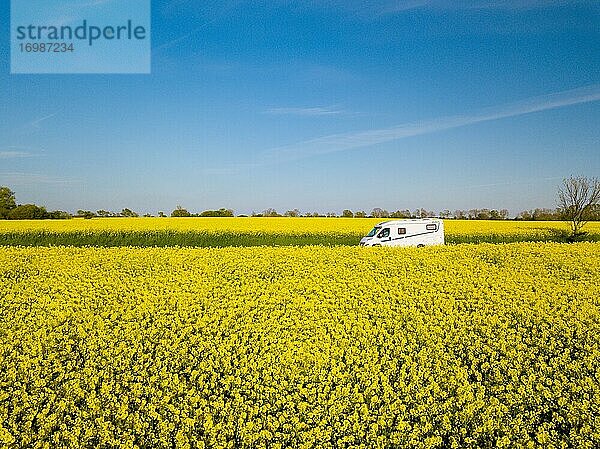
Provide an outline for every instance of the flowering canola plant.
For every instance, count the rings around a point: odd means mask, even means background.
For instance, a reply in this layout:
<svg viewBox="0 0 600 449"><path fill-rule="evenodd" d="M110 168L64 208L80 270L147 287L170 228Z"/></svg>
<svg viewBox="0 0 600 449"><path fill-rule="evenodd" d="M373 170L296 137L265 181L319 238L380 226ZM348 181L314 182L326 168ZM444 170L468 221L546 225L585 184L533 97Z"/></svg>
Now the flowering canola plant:
<svg viewBox="0 0 600 449"><path fill-rule="evenodd" d="M24 220L20 221L0 220L0 245L25 246L194 246L204 247L209 246L313 245L317 244L338 245L355 245L375 224L385 220L379 219L256 217L237 217L233 218L105 218L61 220ZM498 220L445 220L446 243L506 243L520 241L561 241L568 235L569 225L563 222L529 222ZM600 241L600 222L591 222L586 225L589 240Z"/></svg>
<svg viewBox="0 0 600 449"><path fill-rule="evenodd" d="M351 247L167 248L34 248L0 247L0 447L15 447L300 448L447 448L491 447L596 448L600 446L600 244L519 243L500 245L463 245L417 249L379 249Z"/></svg>
<svg viewBox="0 0 600 449"><path fill-rule="evenodd" d="M106 218L59 220L0 220L0 234L6 232L45 231L49 232L104 231L154 231L243 232L299 234L308 233L346 233L364 236L375 224L389 219L375 218L356 219L350 218L334 218L246 217L226 218ZM444 220L446 233L460 235L483 234L528 234L544 232L548 230L569 230L568 223L552 221L466 220ZM600 222L589 222L585 228L591 232L600 234Z"/></svg>

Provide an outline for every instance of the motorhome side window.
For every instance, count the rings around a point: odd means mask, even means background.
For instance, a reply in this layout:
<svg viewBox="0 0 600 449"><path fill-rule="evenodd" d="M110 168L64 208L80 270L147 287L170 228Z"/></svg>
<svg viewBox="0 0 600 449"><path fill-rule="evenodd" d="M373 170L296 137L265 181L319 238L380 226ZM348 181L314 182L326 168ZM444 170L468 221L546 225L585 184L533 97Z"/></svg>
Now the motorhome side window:
<svg viewBox="0 0 600 449"><path fill-rule="evenodd" d="M390 233L390 229L388 228L386 228L382 230L378 235L379 238L385 238L389 237Z"/></svg>
<svg viewBox="0 0 600 449"><path fill-rule="evenodd" d="M398 233L399 235L403 235L406 234L406 228L398 228Z"/></svg>
<svg viewBox="0 0 600 449"><path fill-rule="evenodd" d="M433 231L437 230L437 225L435 224L427 224L426 227L427 230L431 230Z"/></svg>

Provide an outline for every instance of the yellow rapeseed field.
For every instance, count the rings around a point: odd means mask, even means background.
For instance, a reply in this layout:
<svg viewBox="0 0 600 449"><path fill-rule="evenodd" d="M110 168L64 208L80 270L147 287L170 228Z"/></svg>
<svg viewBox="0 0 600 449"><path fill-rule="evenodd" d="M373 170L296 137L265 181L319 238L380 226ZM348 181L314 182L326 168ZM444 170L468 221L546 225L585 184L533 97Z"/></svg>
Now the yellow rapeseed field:
<svg viewBox="0 0 600 449"><path fill-rule="evenodd" d="M600 448L600 243L518 243L497 245L463 245L417 249L375 249L352 247L318 247L190 249L176 248L0 248L0 443L9 448L110 447L143 448L453 448L486 447L525 448ZM67 226L121 225L134 226L147 221L91 221L68 221ZM285 225L329 223L325 220L289 221ZM189 222L155 221L169 225ZM247 223L242 220L213 223Z"/></svg>
<svg viewBox="0 0 600 449"><path fill-rule="evenodd" d="M263 217L238 217L234 218L106 218L59 220L0 220L0 232L48 231L53 232L100 231L159 231L164 230L175 231L222 232L250 232L296 234L313 233L339 233L363 236L371 229L373 225L386 219L311 218ZM454 235L487 234L533 234L546 233L549 229L569 230L568 224L563 222L533 222L498 220L445 220L446 233ZM586 226L586 230L600 234L600 222L591 222Z"/></svg>
<svg viewBox="0 0 600 449"><path fill-rule="evenodd" d="M234 218L135 218L81 219L46 221L0 221L0 245L13 246L138 246L146 247L161 246L213 247L235 246L344 245L357 245L361 237L367 234L372 227L383 219L303 218L277 218L238 217ZM506 243L522 241L567 241L569 225L562 222L535 222L459 220L445 220L446 244L469 243ZM600 223L588 223L585 239L591 241L600 241Z"/></svg>

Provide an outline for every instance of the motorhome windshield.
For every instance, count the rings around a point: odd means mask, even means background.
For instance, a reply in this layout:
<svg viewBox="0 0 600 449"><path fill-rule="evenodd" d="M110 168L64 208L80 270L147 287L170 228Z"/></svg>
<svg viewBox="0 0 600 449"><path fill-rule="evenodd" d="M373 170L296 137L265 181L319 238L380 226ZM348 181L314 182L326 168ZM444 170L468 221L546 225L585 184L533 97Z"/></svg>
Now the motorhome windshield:
<svg viewBox="0 0 600 449"><path fill-rule="evenodd" d="M382 228L380 227L374 227L367 235L367 237L372 237L376 235L379 231Z"/></svg>

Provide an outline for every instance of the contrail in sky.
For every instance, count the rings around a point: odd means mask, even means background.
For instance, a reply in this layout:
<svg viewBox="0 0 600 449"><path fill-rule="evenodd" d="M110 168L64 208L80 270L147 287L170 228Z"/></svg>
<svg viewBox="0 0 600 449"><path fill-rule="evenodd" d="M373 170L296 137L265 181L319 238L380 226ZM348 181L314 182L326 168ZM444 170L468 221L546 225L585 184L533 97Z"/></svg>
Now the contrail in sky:
<svg viewBox="0 0 600 449"><path fill-rule="evenodd" d="M513 117L585 103L594 102L600 100L600 85L591 85L585 87L534 97L511 104L486 108L472 114L448 116L430 120L406 123L387 128L365 131L329 135L267 150L260 155L261 161L265 162L298 159L323 154L346 151L388 142L410 137L432 133L505 118Z"/></svg>

